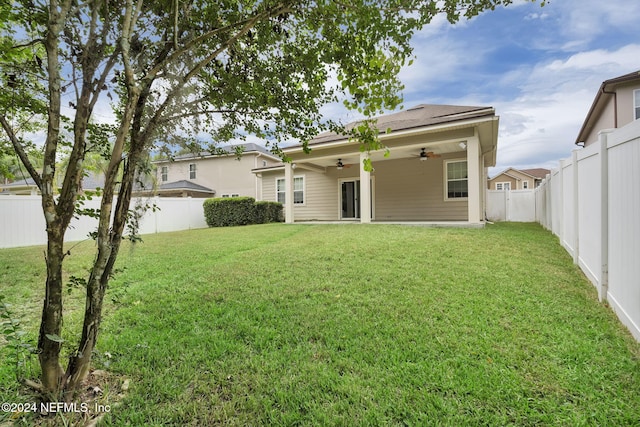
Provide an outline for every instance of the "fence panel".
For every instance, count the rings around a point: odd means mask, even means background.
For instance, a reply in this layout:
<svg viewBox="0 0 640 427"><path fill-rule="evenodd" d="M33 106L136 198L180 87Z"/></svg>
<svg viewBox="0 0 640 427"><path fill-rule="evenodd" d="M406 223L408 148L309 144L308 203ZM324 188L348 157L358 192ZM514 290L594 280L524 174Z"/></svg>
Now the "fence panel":
<svg viewBox="0 0 640 427"><path fill-rule="evenodd" d="M609 219L608 255L609 263L608 292L607 299L623 322L635 333L636 338L640 341L640 121L636 121L634 126L628 126L613 134L608 139L608 159L609 181L608 189L609 203L608 213Z"/></svg>
<svg viewBox="0 0 640 427"><path fill-rule="evenodd" d="M525 190L487 190L487 218L492 221L535 222L536 201L535 192L532 188Z"/></svg>
<svg viewBox="0 0 640 427"><path fill-rule="evenodd" d="M41 205L41 200L40 196L26 196L4 195L0 197L0 223L2 226L2 231L0 234L0 248L35 245L46 243L46 227Z"/></svg>
<svg viewBox="0 0 640 427"><path fill-rule="evenodd" d="M40 196L0 196L0 222L3 228L0 238L0 248L47 244L46 228L42 212ZM149 209L142 217L139 224L139 234L147 234L207 227L204 217L203 207L204 199L180 198L133 198L131 204L132 209L137 205L156 205L160 210ZM65 236L66 241L80 241L86 239L90 233L96 230L98 223L97 219L85 216L80 216L72 220ZM100 205L100 197L87 200L82 207L98 209Z"/></svg>
<svg viewBox="0 0 640 427"><path fill-rule="evenodd" d="M506 221L507 215L507 206L506 191L500 190L487 190L487 210L486 214L488 219L491 221Z"/></svg>
<svg viewBox="0 0 640 427"><path fill-rule="evenodd" d="M578 263L592 283L598 287L601 279L601 252L600 237L602 220L601 215L601 187L600 144L595 144L577 152L578 182L576 186L579 208L577 213L578 229Z"/></svg>

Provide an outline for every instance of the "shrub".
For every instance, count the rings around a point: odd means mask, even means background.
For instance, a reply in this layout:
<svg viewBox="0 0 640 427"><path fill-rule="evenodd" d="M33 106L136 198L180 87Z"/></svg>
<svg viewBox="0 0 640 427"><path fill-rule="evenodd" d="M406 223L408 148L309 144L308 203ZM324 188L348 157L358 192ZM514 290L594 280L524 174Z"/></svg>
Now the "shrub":
<svg viewBox="0 0 640 427"><path fill-rule="evenodd" d="M277 202L264 201L260 201L255 203L255 223L260 224L264 223L279 222L283 222L283 207L281 203Z"/></svg>
<svg viewBox="0 0 640 427"><path fill-rule="evenodd" d="M275 202L256 202L254 198L250 197L235 197L231 198L217 198L207 199L203 204L205 219L208 226L213 227L233 226L260 223L278 222L282 221L282 204Z"/></svg>

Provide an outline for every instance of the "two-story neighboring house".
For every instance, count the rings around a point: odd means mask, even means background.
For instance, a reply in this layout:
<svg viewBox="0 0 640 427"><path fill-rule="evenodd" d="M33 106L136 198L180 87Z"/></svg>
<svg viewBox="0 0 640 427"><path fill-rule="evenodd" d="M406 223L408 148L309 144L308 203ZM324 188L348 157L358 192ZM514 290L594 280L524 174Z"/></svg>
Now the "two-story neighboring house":
<svg viewBox="0 0 640 427"><path fill-rule="evenodd" d="M219 154L201 153L200 155L190 154L179 156L172 160L165 160L155 161L156 168L156 187L151 193L155 195L166 197L229 197L246 196L260 199L261 191L260 178L251 172L252 169L273 166L281 163L281 159L263 147L252 143L246 143L242 155L239 159L234 151L234 147L221 147L230 154Z"/></svg>
<svg viewBox="0 0 640 427"><path fill-rule="evenodd" d="M526 169L521 170L513 168L509 168L492 178L488 180L488 189L493 190L511 190L530 189L537 188L545 177L550 173L550 170L542 168Z"/></svg>
<svg viewBox="0 0 640 427"><path fill-rule="evenodd" d="M598 134L601 130L619 128L624 126L640 118L640 70L607 80L602 83L575 142L578 145L590 146L598 141Z"/></svg>

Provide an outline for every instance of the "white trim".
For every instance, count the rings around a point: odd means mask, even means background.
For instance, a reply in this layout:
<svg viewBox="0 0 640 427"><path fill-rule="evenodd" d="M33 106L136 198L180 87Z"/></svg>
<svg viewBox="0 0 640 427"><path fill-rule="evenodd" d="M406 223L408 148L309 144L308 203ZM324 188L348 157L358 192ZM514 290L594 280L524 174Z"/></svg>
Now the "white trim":
<svg viewBox="0 0 640 427"><path fill-rule="evenodd" d="M640 119L640 89L635 89L633 92L633 99L634 105L633 114L634 120L636 120Z"/></svg>
<svg viewBox="0 0 640 427"><path fill-rule="evenodd" d="M510 192L511 188L511 182L506 181L502 181L500 182L495 182L495 190L499 191L503 191L508 190L504 187L506 186L510 187L508 189ZM498 186L499 185L503 188L498 188Z"/></svg>
<svg viewBox="0 0 640 427"><path fill-rule="evenodd" d="M303 203L294 203L293 206L306 206L307 197L306 182L306 175L302 174L303 175L293 175L293 182L294 190L293 188L294 197L295 199L295 179L302 179L302 183L303 187L302 191L303 195ZM275 177L275 201L279 203L278 197L278 193L286 193L286 190L278 191L278 181L280 180L284 182L286 187L286 179L283 177ZM283 202L283 206L286 206L286 203ZM285 196L285 202L286 202L286 195Z"/></svg>
<svg viewBox="0 0 640 427"><path fill-rule="evenodd" d="M349 177L347 178L338 178L337 195L338 193L337 202L337 217L339 221L355 221L361 218L342 218L342 184L345 182L360 182L360 177ZM371 219L374 220L375 218L375 176L370 176L371 188Z"/></svg>
<svg viewBox="0 0 640 427"><path fill-rule="evenodd" d="M448 196L448 174L447 168L448 164L452 163L467 162L467 175L466 179L467 183L467 194L469 194L469 167L467 158L459 158L457 159L451 159L443 160L443 182L444 202L468 201L468 197L450 198Z"/></svg>

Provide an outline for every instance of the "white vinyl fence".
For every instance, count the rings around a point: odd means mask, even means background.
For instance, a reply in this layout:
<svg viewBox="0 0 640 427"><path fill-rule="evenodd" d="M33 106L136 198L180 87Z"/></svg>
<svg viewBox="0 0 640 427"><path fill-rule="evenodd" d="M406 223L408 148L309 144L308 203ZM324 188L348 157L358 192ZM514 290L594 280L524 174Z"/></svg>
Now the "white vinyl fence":
<svg viewBox="0 0 640 427"><path fill-rule="evenodd" d="M536 220L559 237L561 243L597 289L600 300L608 302L621 320L631 331L635 338L640 341L640 119L622 128L600 132L600 143L573 152L572 157L560 162L560 166L552 172L536 191Z"/></svg>
<svg viewBox="0 0 640 427"><path fill-rule="evenodd" d="M486 217L491 221L531 222L536 222L537 203L534 189L526 189L524 190L487 190L487 208Z"/></svg>
<svg viewBox="0 0 640 427"><path fill-rule="evenodd" d="M0 248L4 248L46 244L47 240L40 196L0 196ZM131 209L137 204L154 205L158 208L154 211L149 208L139 223L139 234L147 234L207 227L204 216L203 203L206 199L200 198L159 198L134 198L131 202ZM89 233L97 229L97 219L83 216L72 220L65 237L65 241L80 241L86 239ZM101 198L96 198L85 202L84 208L99 208Z"/></svg>

